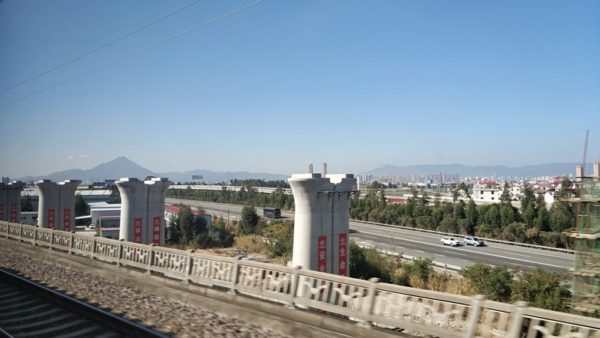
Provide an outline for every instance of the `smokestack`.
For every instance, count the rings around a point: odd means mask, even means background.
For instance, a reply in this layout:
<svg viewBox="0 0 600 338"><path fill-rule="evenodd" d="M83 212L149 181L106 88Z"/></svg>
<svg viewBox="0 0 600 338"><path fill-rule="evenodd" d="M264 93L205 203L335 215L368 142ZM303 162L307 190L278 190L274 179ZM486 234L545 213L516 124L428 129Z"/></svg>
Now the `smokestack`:
<svg viewBox="0 0 600 338"><path fill-rule="evenodd" d="M594 162L593 165L593 177L596 179L600 179L600 162Z"/></svg>
<svg viewBox="0 0 600 338"><path fill-rule="evenodd" d="M326 177L327 173L327 163L325 163L327 162L323 163L323 177Z"/></svg>
<svg viewBox="0 0 600 338"><path fill-rule="evenodd" d="M311 175L313 172L313 164L309 164L308 170Z"/></svg>

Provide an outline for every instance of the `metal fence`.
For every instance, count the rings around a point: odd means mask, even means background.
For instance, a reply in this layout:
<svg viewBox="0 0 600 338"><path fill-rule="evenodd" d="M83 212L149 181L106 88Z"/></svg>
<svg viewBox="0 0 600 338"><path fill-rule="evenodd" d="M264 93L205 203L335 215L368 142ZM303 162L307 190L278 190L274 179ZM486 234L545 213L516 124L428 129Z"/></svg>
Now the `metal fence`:
<svg viewBox="0 0 600 338"><path fill-rule="evenodd" d="M188 283L224 289L229 292L294 307L316 310L341 316L365 326L373 325L388 328L401 328L422 334L446 337L528 337L600 338L600 320L593 318L529 307L525 303L509 304L487 300L482 296L468 297L377 282L376 279L364 280L314 271L211 255L198 254L187 251L91 236L0 221L0 236L37 246L128 267L133 267Z"/></svg>

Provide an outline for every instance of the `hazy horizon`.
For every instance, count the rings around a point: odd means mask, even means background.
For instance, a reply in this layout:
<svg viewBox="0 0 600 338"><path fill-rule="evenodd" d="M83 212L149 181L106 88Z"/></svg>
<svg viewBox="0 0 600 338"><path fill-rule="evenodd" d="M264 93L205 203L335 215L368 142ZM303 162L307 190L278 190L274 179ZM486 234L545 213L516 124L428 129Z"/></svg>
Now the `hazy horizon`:
<svg viewBox="0 0 600 338"><path fill-rule="evenodd" d="M316 1L288 2L264 1L171 40L171 36L246 5L251 1L202 1L118 41L113 41L189 4L193 0L164 2L59 0L50 2L4 1L0 3L0 122L0 175L14 177L37 176L73 168L88 169L122 155L155 172L203 170L281 173L304 172L310 162L317 168L327 161L330 172L362 172L387 165L449 164L518 166L548 163L576 163L582 161L585 130L590 129L587 162L600 159L600 2L596 1L431 1L406 2ZM76 60L71 60L110 42L107 47ZM47 72L67 61L67 66ZM163 44L144 49L168 38Z"/></svg>
<svg viewBox="0 0 600 338"><path fill-rule="evenodd" d="M263 172L253 171L237 170L236 168L232 168L221 170L210 170L203 168L198 168L171 170L166 172L155 170L151 167L146 166L126 156L119 156L109 161L95 164L90 167L83 167L79 168L73 167L52 172L42 173L37 173L29 175L11 176L11 179L29 177L42 177L51 175L60 172L70 170L82 170L84 171L92 169L104 164L112 162L119 159L124 158L147 170L157 174L182 173L196 171L231 172L247 172L253 174L261 173L286 176L295 173L307 172L309 162L305 167L294 172L281 172L261 171ZM359 172L353 171L342 171L356 174L361 174L386 168L388 166L400 168L416 166L466 166L475 168L480 167L505 167L510 169L519 168L523 166L486 165L470 165L459 163L428 164L426 163L404 166L390 163L383 166L375 167ZM546 162L548 163L527 164L522 167L542 165L563 164L573 165L572 172L574 172L576 163L562 162ZM312 163L314 167L315 172L322 172L322 163ZM587 171L591 170L592 162L587 162L586 169ZM458 172L447 172L444 174L462 174ZM329 173L337 172L341 173L341 171L332 171L329 165ZM556 175L561 175L566 174L557 172ZM0 175L1 176L8 176L6 175Z"/></svg>

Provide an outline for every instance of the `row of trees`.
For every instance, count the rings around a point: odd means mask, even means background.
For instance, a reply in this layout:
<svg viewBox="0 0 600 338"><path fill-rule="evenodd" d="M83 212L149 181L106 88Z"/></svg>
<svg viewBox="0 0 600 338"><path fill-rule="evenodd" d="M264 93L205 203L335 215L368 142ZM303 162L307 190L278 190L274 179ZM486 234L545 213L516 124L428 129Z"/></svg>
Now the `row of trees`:
<svg viewBox="0 0 600 338"><path fill-rule="evenodd" d="M185 189L169 189L167 192L167 197L200 200L213 202L246 205L251 205L259 207L273 207L288 210L294 208L293 196L284 193L283 189L279 188L272 193L258 193L255 187L243 186L240 191L229 191L224 189L220 191Z"/></svg>
<svg viewBox="0 0 600 338"><path fill-rule="evenodd" d="M288 182L284 180L273 180L251 179L245 179L243 180L237 179L230 180L230 185L234 186L255 187L260 187L283 188L290 188Z"/></svg>
<svg viewBox="0 0 600 338"><path fill-rule="evenodd" d="M439 196L430 196L423 190L419 191L413 188L412 195L405 205L390 205L386 203L384 189L369 192L364 199L356 199L352 201L350 212L352 218L363 220L439 231L444 232L478 236L557 247L573 248L573 243L564 232L574 226L575 220L575 215L571 204L560 199L569 195L571 183L566 177L562 184L561 194L558 201L548 209L542 196L536 196L530 186L525 186L520 210L514 207L511 202L510 193L506 184L499 203L479 206L470 198L466 204L462 199L454 203L440 201Z"/></svg>
<svg viewBox="0 0 600 338"><path fill-rule="evenodd" d="M352 200L350 212L352 218L369 221L433 230L450 233L456 233L564 248L573 248L573 242L564 232L574 226L575 214L571 203L561 200L570 196L572 183L568 178L564 178L559 191L559 200L548 209L542 196L536 196L531 187L526 185L523 190L524 195L521 201L521 209L515 208L512 204L509 188L506 184L500 198L500 203L478 206L471 198L466 202L458 199L461 190L468 194L468 189L463 183L456 188L455 203L440 201L439 195L430 195L424 190L419 191L413 187L412 194L405 205L387 205L384 188L370 191L365 198ZM293 196L285 194L281 188L270 194L257 192L255 188L246 186L239 191L181 190L168 190L167 196L177 198L192 199L223 203L240 204L287 209L293 209L294 205Z"/></svg>

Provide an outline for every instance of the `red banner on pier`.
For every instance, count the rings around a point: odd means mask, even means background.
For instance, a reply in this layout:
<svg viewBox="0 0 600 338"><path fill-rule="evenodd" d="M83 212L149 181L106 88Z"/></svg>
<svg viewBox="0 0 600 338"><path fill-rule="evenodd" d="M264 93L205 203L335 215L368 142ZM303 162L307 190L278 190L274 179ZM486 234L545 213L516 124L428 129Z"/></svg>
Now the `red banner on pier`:
<svg viewBox="0 0 600 338"><path fill-rule="evenodd" d="M317 265L318 271L325 272L327 271L327 237L325 236L320 236L319 235L318 240L317 250L318 248L317 256Z"/></svg>
<svg viewBox="0 0 600 338"><path fill-rule="evenodd" d="M134 221L134 242L137 243L141 243L142 241L142 219L140 218L135 218Z"/></svg>
<svg viewBox="0 0 600 338"><path fill-rule="evenodd" d="M157 216L153 218L153 243L156 245L160 245L160 233L161 217L159 216Z"/></svg>
<svg viewBox="0 0 600 338"><path fill-rule="evenodd" d="M55 225L55 209L48 209L48 217L47 215L48 221L48 228L53 229Z"/></svg>
<svg viewBox="0 0 600 338"><path fill-rule="evenodd" d="M69 208L63 210L63 230L68 232L69 230L70 232L71 222L71 209L67 209Z"/></svg>
<svg viewBox="0 0 600 338"><path fill-rule="evenodd" d="M339 235L338 250L338 254L339 258L338 259L339 275L347 276L347 252L348 248L347 243L347 237L346 233L340 233Z"/></svg>
<svg viewBox="0 0 600 338"><path fill-rule="evenodd" d="M17 220L17 205L14 203L12 203L11 206L11 214L10 221L13 222L20 222L20 220Z"/></svg>

